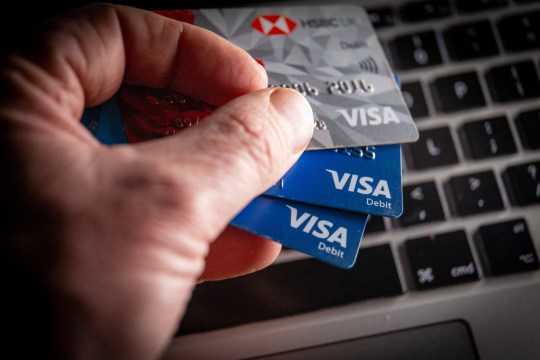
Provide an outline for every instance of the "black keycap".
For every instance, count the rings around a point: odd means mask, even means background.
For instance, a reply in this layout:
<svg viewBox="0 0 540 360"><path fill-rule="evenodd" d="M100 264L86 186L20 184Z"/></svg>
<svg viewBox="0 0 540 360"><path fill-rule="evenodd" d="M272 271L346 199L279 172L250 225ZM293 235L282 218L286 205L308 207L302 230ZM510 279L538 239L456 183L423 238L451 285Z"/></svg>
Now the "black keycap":
<svg viewBox="0 0 540 360"><path fill-rule="evenodd" d="M405 241L405 252L411 276L412 276L416 289L423 290L444 286L458 284L478 280L478 274L475 263L472 256L466 234L463 230L445 233L441 233L431 237L428 236Z"/></svg>
<svg viewBox="0 0 540 360"><path fill-rule="evenodd" d="M516 52L534 49L540 47L540 11L534 11L515 15L509 15L502 18L497 22L497 27L499 31L502 42L505 49L510 52Z"/></svg>
<svg viewBox="0 0 540 360"><path fill-rule="evenodd" d="M415 1L407 3L400 8L400 12L402 20L408 22L417 22L432 19L446 17L451 15L451 11L448 0L424 0L422 1Z"/></svg>
<svg viewBox="0 0 540 360"><path fill-rule="evenodd" d="M540 96L540 83L536 69L532 61L521 62L495 67L489 70L486 74L486 79L488 83L492 97L496 102L503 103L528 99L535 98Z"/></svg>
<svg viewBox="0 0 540 360"><path fill-rule="evenodd" d="M421 119L425 117L429 116L429 111L426 102L423 90L420 82L416 81L417 82L402 83L401 88L402 94L411 114L415 120Z"/></svg>
<svg viewBox="0 0 540 360"><path fill-rule="evenodd" d="M442 64L442 59L434 31L427 31L397 37L389 43L391 57L396 68L404 70L427 67Z"/></svg>
<svg viewBox="0 0 540 360"><path fill-rule="evenodd" d="M403 144L404 155L408 168L418 170L431 169L431 168L450 165L458 163L458 159L453 140L448 127L443 127L419 131L420 136L418 141L411 143Z"/></svg>
<svg viewBox="0 0 540 360"><path fill-rule="evenodd" d="M508 5L508 0L455 0L455 4L458 11L463 13L467 13L487 10L495 8L503 7Z"/></svg>
<svg viewBox="0 0 540 360"><path fill-rule="evenodd" d="M395 25L397 20L396 15L393 9L389 7L382 7L378 8L367 9L368 15L371 22L374 28L379 28L391 26Z"/></svg>
<svg viewBox="0 0 540 360"><path fill-rule="evenodd" d="M395 223L402 227L406 227L416 225L444 220L445 216L436 186L433 181L422 183L412 185L404 186L403 191L403 198L404 210L401 217L394 219Z"/></svg>
<svg viewBox="0 0 540 360"><path fill-rule="evenodd" d="M497 45L491 26L490 21L482 21L459 25L454 26L446 30L443 35L448 51L449 55L452 60L460 61L474 59L489 56L497 55L499 52Z"/></svg>
<svg viewBox="0 0 540 360"><path fill-rule="evenodd" d="M481 159L516 153L516 147L506 116L500 116L494 118L468 122L460 128L459 133L466 156L473 159Z"/></svg>
<svg viewBox="0 0 540 360"><path fill-rule="evenodd" d="M370 247L362 247L358 256L357 263L352 269L343 270L312 258L276 264L254 273L239 277L216 282L207 282L197 285L179 329L178 334L194 333L298 314L375 298L395 296L403 293L393 254L389 244Z"/></svg>
<svg viewBox="0 0 540 360"><path fill-rule="evenodd" d="M447 192L453 212L460 216L466 216L504 209L504 206L495 177L492 171L485 171L483 172L453 177L448 182L445 188Z"/></svg>
<svg viewBox="0 0 540 360"><path fill-rule="evenodd" d="M524 4L535 3L540 2L540 0L513 0L514 3L519 4Z"/></svg>
<svg viewBox="0 0 540 360"><path fill-rule="evenodd" d="M503 174L503 178L511 200L512 204L520 206L524 206L536 204L540 204L540 161L536 161L507 167Z"/></svg>
<svg viewBox="0 0 540 360"><path fill-rule="evenodd" d="M385 226L383 218L381 216L377 216L369 215L368 218L367 224L365 229L364 234L371 234L385 231Z"/></svg>
<svg viewBox="0 0 540 360"><path fill-rule="evenodd" d="M436 108L440 112L449 113L485 106L485 99L476 72L472 71L438 78L431 84L431 89Z"/></svg>
<svg viewBox="0 0 540 360"><path fill-rule="evenodd" d="M533 150L540 149L540 109L536 109L520 113L516 119L515 118L515 123L519 133L520 138L524 148Z"/></svg>
<svg viewBox="0 0 540 360"><path fill-rule="evenodd" d="M514 220L481 226L478 230L475 236L479 250L481 260L487 274L496 276L525 271L535 270L539 268L539 261L525 220L521 218Z"/></svg>

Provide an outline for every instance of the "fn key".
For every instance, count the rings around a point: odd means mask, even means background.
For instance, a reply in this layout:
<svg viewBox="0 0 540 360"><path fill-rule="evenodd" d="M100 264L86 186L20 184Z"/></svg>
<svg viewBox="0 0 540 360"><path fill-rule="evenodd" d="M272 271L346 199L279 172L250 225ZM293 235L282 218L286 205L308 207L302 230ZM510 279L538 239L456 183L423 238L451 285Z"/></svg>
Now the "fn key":
<svg viewBox="0 0 540 360"><path fill-rule="evenodd" d="M525 220L523 218L505 222L486 225L480 227L475 237L479 247L483 264L487 273L497 276L518 272L539 269L539 261Z"/></svg>

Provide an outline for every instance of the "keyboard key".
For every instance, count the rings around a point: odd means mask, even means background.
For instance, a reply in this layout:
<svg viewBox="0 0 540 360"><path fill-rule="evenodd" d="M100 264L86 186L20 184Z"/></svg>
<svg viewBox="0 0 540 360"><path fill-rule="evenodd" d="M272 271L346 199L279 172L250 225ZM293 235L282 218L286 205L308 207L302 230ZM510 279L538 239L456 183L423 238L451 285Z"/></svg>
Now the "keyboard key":
<svg viewBox="0 0 540 360"><path fill-rule="evenodd" d="M495 38L489 20L488 20L453 26L442 33L451 59L457 61L469 60L483 57L497 55L499 52Z"/></svg>
<svg viewBox="0 0 540 360"><path fill-rule="evenodd" d="M405 101L414 119L417 120L429 116L429 111L426 102L423 90L420 82L416 81L416 82L403 83L401 86L401 90Z"/></svg>
<svg viewBox="0 0 540 360"><path fill-rule="evenodd" d="M377 246L361 248L356 265L352 269L343 270L312 258L275 264L260 271L239 277L215 282L207 282L197 285L179 329L177 335L206 331L313 311L325 308L352 303L369 299L395 296L403 293L391 247L387 244Z"/></svg>
<svg viewBox="0 0 540 360"><path fill-rule="evenodd" d="M540 149L540 109L533 110L520 113L516 119L515 118L515 123L519 133L520 138L524 148L533 150Z"/></svg>
<svg viewBox="0 0 540 360"><path fill-rule="evenodd" d="M526 206L536 204L540 204L540 161L537 161L508 167L503 174L503 178L509 194L512 204L520 206Z"/></svg>
<svg viewBox="0 0 540 360"><path fill-rule="evenodd" d="M515 15L509 15L502 18L497 22L497 27L499 31L501 39L506 50L510 52L516 52L534 49L540 47L540 11L534 11Z"/></svg>
<svg viewBox="0 0 540 360"><path fill-rule="evenodd" d="M383 217L379 216L368 215L368 220L365 229L364 234L371 234L379 232L383 232L386 230L384 222Z"/></svg>
<svg viewBox="0 0 540 360"><path fill-rule="evenodd" d="M460 128L459 133L466 156L473 159L481 159L516 153L516 147L506 116L500 116L494 118L468 122Z"/></svg>
<svg viewBox="0 0 540 360"><path fill-rule="evenodd" d="M405 252L411 275L417 290L422 290L474 281L479 279L478 273L470 249L466 234L463 230L445 233L441 233L431 237L428 236L405 241Z"/></svg>
<svg viewBox="0 0 540 360"><path fill-rule="evenodd" d="M482 262L487 274L496 276L525 271L535 270L539 268L539 261L525 220L522 218L515 220L481 226L475 235L475 238L480 251Z"/></svg>
<svg viewBox="0 0 540 360"><path fill-rule="evenodd" d="M488 83L493 100L500 103L504 103L521 100L535 98L540 96L540 83L536 69L532 61L523 61L516 63L495 67L489 70L486 74L486 79Z"/></svg>
<svg viewBox="0 0 540 360"><path fill-rule="evenodd" d="M389 7L382 7L376 8L368 9L368 15L372 24L374 28L378 28L387 27L395 25L396 21L397 21L395 13L393 9Z"/></svg>
<svg viewBox="0 0 540 360"><path fill-rule="evenodd" d="M445 215L441 203L440 197L435 184L432 180L424 183L420 183L412 185L404 186L403 191L403 195L404 211L400 218L393 219L395 223L402 227L407 227L427 223L445 220Z"/></svg>
<svg viewBox="0 0 540 360"><path fill-rule="evenodd" d="M446 17L451 15L451 12L448 0L425 0L421 1L415 1L405 4L400 9L401 19L406 22L416 22L433 19Z"/></svg>
<svg viewBox="0 0 540 360"><path fill-rule="evenodd" d="M450 113L485 106L486 102L476 72L472 71L470 72L462 73L438 78L431 84L431 88L436 108L438 112Z"/></svg>
<svg viewBox="0 0 540 360"><path fill-rule="evenodd" d="M453 140L450 131L449 127L443 127L420 131L419 141L411 143L403 144L404 155L408 168L417 170L421 170L450 165L458 163L458 159Z"/></svg>
<svg viewBox="0 0 540 360"><path fill-rule="evenodd" d="M503 210L504 206L498 186L494 175L492 171L485 171L483 172L453 177L448 182L445 188L447 191L451 206L454 213L460 216L466 216L499 210Z"/></svg>
<svg viewBox="0 0 540 360"><path fill-rule="evenodd" d="M508 0L455 0L455 4L458 11L464 13L483 11L491 9L496 8L504 7L508 5Z"/></svg>
<svg viewBox="0 0 540 360"><path fill-rule="evenodd" d="M427 67L442 64L442 59L434 31L426 31L407 35L399 36L389 43L391 56L396 68L404 70Z"/></svg>

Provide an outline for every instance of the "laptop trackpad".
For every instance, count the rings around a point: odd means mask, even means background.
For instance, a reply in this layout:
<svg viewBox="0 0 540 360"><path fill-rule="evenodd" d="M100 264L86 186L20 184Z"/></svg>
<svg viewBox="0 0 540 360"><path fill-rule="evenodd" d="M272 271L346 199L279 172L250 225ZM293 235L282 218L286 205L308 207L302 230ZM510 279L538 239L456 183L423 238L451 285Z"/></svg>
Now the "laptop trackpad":
<svg viewBox="0 0 540 360"><path fill-rule="evenodd" d="M452 321L378 335L335 343L257 358L258 359L299 359L334 359L395 360L411 359L420 360L445 359L476 360L478 357L470 329L464 321Z"/></svg>

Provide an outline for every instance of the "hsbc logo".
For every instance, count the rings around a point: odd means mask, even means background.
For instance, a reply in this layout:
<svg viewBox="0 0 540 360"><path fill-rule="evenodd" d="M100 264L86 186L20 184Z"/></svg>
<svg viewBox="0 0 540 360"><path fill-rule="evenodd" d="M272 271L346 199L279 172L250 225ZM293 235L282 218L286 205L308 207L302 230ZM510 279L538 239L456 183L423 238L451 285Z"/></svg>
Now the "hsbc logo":
<svg viewBox="0 0 540 360"><path fill-rule="evenodd" d="M287 35L293 32L297 25L297 23L289 18L285 16L281 15L261 15L254 19L250 26L265 35Z"/></svg>

